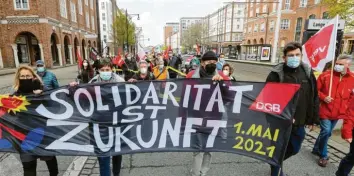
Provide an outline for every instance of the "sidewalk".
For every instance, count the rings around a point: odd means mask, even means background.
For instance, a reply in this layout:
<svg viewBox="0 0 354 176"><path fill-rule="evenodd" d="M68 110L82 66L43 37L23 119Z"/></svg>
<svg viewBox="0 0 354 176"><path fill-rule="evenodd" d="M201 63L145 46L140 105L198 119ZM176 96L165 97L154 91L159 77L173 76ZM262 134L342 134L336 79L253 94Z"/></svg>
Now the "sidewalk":
<svg viewBox="0 0 354 176"><path fill-rule="evenodd" d="M9 75L9 74L13 74L15 73L17 69L15 68L3 68L5 69L0 69L0 76ZM53 70L61 68L69 67L74 66L78 66L75 64L67 64L69 65L61 66L54 66L48 70ZM34 68L36 67L31 67Z"/></svg>

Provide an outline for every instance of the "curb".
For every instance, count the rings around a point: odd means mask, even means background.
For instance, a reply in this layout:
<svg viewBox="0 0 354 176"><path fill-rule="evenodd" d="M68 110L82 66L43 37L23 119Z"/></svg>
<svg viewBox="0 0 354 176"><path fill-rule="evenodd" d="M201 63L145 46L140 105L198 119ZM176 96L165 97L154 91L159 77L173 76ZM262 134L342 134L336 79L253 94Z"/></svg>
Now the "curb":
<svg viewBox="0 0 354 176"><path fill-rule="evenodd" d="M9 71L8 72L0 73L0 76L3 76L13 74L16 72L16 68L12 68L14 69L8 69ZM63 66L53 67L47 70L55 70L60 68L64 68L68 67L77 66L76 64L74 65L67 65Z"/></svg>

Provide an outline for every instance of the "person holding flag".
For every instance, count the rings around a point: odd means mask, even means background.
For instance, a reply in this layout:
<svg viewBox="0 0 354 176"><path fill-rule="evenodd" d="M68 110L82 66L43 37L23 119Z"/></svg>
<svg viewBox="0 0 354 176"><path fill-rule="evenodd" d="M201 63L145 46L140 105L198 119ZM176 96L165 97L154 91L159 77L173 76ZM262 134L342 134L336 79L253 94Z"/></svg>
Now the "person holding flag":
<svg viewBox="0 0 354 176"><path fill-rule="evenodd" d="M268 76L266 82L288 83L293 84L300 84L301 88L298 93L298 97L295 115L294 114L292 129L290 137L287 148L285 152L284 160L285 160L295 155L300 151L302 143L304 140L306 135L305 126L307 126L312 132L314 125L319 123L318 114L319 102L316 81L316 79L312 70L310 67L302 62L302 47L300 43L295 42L291 42L284 46L283 54L283 58L285 62L277 65L273 68L271 72ZM283 176L283 169L277 166L271 166L271 176L279 176Z"/></svg>
<svg viewBox="0 0 354 176"><path fill-rule="evenodd" d="M337 59L334 66L334 70L329 70L321 74L318 79L317 82L318 91L321 105L320 108L320 119L321 117L320 126L321 130L319 135L314 146L312 153L320 157L318 164L322 167L326 167L328 163L329 158L328 157L327 145L333 129L336 125L339 119L343 118L346 112L349 107L349 99L353 93L354 85L354 75L349 69L350 66L353 59L351 55L340 55Z"/></svg>

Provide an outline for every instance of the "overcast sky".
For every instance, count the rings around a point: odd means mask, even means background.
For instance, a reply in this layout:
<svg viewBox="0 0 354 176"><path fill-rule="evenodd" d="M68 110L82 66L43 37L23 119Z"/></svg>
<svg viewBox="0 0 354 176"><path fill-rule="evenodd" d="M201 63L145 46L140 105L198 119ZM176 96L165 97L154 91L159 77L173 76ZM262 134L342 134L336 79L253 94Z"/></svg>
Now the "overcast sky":
<svg viewBox="0 0 354 176"><path fill-rule="evenodd" d="M137 20L137 17L134 17L134 21L137 26L143 28L143 34L145 39L150 38L150 41L145 41L145 46L163 44L163 28L167 22L179 22L180 17L204 17L213 12L224 5L223 3L228 0L219 0L117 0L118 7L126 9L127 8L129 14L140 14L140 20Z"/></svg>

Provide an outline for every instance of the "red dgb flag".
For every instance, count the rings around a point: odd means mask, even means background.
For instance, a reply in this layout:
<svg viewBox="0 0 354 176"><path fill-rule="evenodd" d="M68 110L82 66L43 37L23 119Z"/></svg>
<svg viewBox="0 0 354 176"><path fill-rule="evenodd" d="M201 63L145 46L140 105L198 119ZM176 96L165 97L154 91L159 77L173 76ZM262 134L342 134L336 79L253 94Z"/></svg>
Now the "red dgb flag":
<svg viewBox="0 0 354 176"><path fill-rule="evenodd" d="M120 67L122 67L122 66L125 62L122 58L120 53L119 52L118 56L115 57L112 61L112 63Z"/></svg>
<svg viewBox="0 0 354 176"><path fill-rule="evenodd" d="M303 60L303 62L307 64L317 71L322 72L326 64L334 59L335 56L336 42L338 23L338 15L337 17L333 19L326 25L322 28L313 36L302 46L304 55Z"/></svg>
<svg viewBox="0 0 354 176"><path fill-rule="evenodd" d="M76 55L77 53L78 62L77 60L79 68L80 70L83 62L83 60L80 54L79 50L78 49Z"/></svg>

